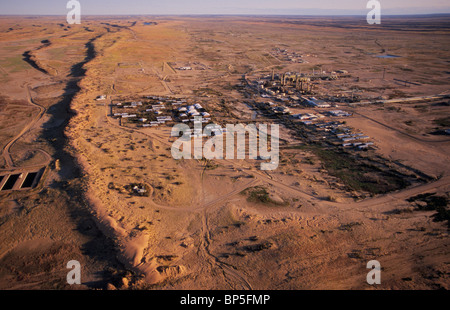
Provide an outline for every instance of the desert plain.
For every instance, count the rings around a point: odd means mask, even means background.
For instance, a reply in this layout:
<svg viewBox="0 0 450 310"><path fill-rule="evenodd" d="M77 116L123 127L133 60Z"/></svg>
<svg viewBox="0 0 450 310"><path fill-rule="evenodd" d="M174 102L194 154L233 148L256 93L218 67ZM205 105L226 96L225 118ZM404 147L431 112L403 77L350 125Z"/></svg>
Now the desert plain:
<svg viewBox="0 0 450 310"><path fill-rule="evenodd" d="M450 16L431 16L387 17L381 25L368 25L364 17L154 16L86 16L79 25L68 25L64 17L0 17L0 235L0 289L164 289L229 290L240 289L287 290L316 289L449 289L449 242L450 138L447 131L450 127ZM215 125L264 123L280 125L279 165L276 170L260 170L261 159L173 159L171 127L181 121L180 107L199 104ZM82 267L82 285L67 284L67 261L78 260ZM366 283L368 261L379 260L383 277L380 286ZM372 142L342 144L343 133L359 133ZM300 87L283 79L294 73L303 79ZM170 117L168 122L152 126L158 112ZM314 101L329 103L324 107L310 105ZM338 110L346 113L336 116L329 112ZM138 110L135 117L122 117ZM300 121L303 114L309 121Z"/></svg>

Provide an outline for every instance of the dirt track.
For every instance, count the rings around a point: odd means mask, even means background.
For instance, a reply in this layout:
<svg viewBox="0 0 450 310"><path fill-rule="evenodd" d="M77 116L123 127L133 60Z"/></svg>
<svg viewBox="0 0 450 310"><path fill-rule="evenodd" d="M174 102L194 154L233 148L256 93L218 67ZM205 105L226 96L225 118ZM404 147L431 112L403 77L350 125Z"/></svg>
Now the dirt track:
<svg viewBox="0 0 450 310"><path fill-rule="evenodd" d="M31 94L30 85L28 84L25 86L26 90L28 103L32 106L38 108L39 112L26 126L26 127L4 146L2 151L6 164L8 168L13 168L14 164L10 154L10 150L14 143L18 140L25 134L36 126L36 124L43 116L47 110L42 106L35 103L32 98ZM44 154L47 158L46 162L39 165L48 165L52 160L52 156L45 151L41 149L36 149ZM37 166L36 164L32 166Z"/></svg>

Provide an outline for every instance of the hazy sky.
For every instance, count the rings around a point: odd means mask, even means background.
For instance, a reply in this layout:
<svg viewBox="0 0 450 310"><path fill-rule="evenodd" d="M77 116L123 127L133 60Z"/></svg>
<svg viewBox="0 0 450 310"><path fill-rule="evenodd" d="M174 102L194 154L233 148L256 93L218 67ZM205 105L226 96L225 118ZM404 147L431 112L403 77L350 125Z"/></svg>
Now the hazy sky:
<svg viewBox="0 0 450 310"><path fill-rule="evenodd" d="M81 4L82 14L91 15L126 14L228 14L290 14L294 15L325 14L335 15L344 14L365 14L370 10L366 9L367 0L238 0L78 0ZM0 14L66 15L69 10L65 8L68 0L0 0ZM381 4L382 14L418 14L441 13L450 13L450 0L379 0Z"/></svg>

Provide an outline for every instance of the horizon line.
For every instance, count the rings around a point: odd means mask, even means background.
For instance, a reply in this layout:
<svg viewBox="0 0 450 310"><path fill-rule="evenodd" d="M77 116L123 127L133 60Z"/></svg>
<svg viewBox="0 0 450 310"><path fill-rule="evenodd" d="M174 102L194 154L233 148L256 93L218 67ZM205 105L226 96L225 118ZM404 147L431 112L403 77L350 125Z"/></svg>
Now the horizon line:
<svg viewBox="0 0 450 310"><path fill-rule="evenodd" d="M341 17L350 16L348 17L357 16L366 16L366 13L352 14L333 14L329 13L317 14L269 14L247 13L240 14L238 13L201 13L179 14L130 14L120 13L118 14L82 14L82 16L265 16L263 17L272 16L276 17L279 16L290 16L294 17L309 16L343 16ZM450 12L443 13L407 13L403 14L399 13L392 14L383 14L383 16L423 16L450 15ZM19 14L13 13L9 14L7 13L5 14L0 14L0 16L28 16L32 17L47 16L65 16L68 14Z"/></svg>

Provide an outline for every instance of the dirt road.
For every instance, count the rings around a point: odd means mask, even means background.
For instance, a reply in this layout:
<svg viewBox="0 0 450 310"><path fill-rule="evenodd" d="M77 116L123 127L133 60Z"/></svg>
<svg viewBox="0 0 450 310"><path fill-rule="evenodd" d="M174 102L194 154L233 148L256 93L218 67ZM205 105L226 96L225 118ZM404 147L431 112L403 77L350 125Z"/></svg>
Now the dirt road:
<svg viewBox="0 0 450 310"><path fill-rule="evenodd" d="M27 83L25 87L27 95L27 100L30 105L39 109L39 113L11 140L3 147L2 153L6 163L7 167L10 168L15 167L12 159L10 150L14 143L18 141L24 134L31 130L42 117L46 112L46 108L40 105L35 103L32 98L31 93L30 85ZM45 151L41 149L36 149L46 155L47 159L43 164L47 165L52 159L50 155Z"/></svg>

